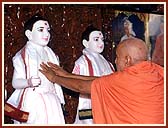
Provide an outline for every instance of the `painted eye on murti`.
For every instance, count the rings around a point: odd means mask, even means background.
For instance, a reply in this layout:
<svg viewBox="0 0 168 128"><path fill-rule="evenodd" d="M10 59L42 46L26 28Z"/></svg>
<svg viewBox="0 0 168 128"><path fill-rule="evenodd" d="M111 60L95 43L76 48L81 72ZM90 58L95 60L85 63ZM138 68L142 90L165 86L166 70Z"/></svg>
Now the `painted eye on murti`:
<svg viewBox="0 0 168 128"><path fill-rule="evenodd" d="M95 42L96 41L100 40L98 38L94 38Z"/></svg>
<svg viewBox="0 0 168 128"><path fill-rule="evenodd" d="M43 32L43 29L40 29L37 31L42 32Z"/></svg>

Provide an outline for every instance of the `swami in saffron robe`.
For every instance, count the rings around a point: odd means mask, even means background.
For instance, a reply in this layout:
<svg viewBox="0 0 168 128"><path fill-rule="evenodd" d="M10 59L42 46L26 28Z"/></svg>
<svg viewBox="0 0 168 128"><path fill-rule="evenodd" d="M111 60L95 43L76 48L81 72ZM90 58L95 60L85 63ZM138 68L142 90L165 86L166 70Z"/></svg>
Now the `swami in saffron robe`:
<svg viewBox="0 0 168 128"><path fill-rule="evenodd" d="M123 71L114 73L113 74L96 79L92 82L91 89L92 111L94 123L103 124L164 124L164 77L163 68L160 66L151 62L145 61L140 63L133 66L127 68Z"/></svg>

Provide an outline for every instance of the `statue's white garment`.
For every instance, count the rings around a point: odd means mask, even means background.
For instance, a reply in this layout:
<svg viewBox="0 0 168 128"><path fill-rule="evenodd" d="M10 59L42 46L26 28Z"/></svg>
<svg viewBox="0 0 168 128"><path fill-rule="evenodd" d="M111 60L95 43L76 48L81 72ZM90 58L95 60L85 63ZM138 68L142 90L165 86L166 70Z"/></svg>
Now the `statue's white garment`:
<svg viewBox="0 0 168 128"><path fill-rule="evenodd" d="M74 65L73 73L83 75L89 76L90 75L89 72L88 63L84 55L86 55L89 59L91 61L94 74L94 76L100 76L107 75L113 73L111 66L110 68L110 63L113 68L114 69L113 65L106 60L101 54L97 53L91 52L87 49L86 48L83 50L83 54L75 63L75 67ZM84 109L91 109L91 102L90 95L84 95L80 94L78 107L77 112L76 118L74 123L77 124L92 124L93 122L93 120L91 119L79 120L79 118L78 111Z"/></svg>
<svg viewBox="0 0 168 128"><path fill-rule="evenodd" d="M37 69L40 69L40 63L49 61L59 65L59 61L57 56L54 53L48 46L42 47L38 45L34 44L28 41L25 47L25 59L27 70L27 79L26 78L25 65L21 56L21 49L13 58L14 73L13 76L12 85L15 89L15 90L7 102L17 107L19 102L21 93L23 92L23 88L26 88L24 95L21 109L30 113L28 119L27 124L65 124L65 122L62 109L61 107L61 103L65 104L63 93L61 87L61 86L52 83ZM41 80L41 84L37 87L28 87L27 80L28 79L32 77L33 76L39 76Z"/></svg>

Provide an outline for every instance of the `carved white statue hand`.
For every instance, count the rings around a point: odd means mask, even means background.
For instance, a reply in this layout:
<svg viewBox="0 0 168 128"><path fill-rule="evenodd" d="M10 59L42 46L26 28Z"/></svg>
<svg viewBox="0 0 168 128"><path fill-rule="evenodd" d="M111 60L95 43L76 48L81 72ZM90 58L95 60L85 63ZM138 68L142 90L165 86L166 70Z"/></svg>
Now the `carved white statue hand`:
<svg viewBox="0 0 168 128"><path fill-rule="evenodd" d="M36 87L40 85L41 84L41 80L40 77L36 76L32 76L32 77L28 79L28 85L31 87Z"/></svg>

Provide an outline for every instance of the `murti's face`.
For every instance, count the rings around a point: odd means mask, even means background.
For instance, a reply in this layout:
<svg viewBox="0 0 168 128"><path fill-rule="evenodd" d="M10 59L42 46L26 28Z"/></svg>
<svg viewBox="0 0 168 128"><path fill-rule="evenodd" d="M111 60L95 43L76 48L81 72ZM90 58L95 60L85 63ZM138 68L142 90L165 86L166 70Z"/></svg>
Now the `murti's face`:
<svg viewBox="0 0 168 128"><path fill-rule="evenodd" d="M49 25L47 21L40 20L36 22L35 22L32 29L32 40L31 40L32 42L41 46L46 46L48 44L50 37L50 32L49 34L50 29Z"/></svg>
<svg viewBox="0 0 168 128"><path fill-rule="evenodd" d="M104 49L104 39L103 35L101 31L94 31L90 33L89 38L88 48L92 51L97 53L101 53Z"/></svg>

